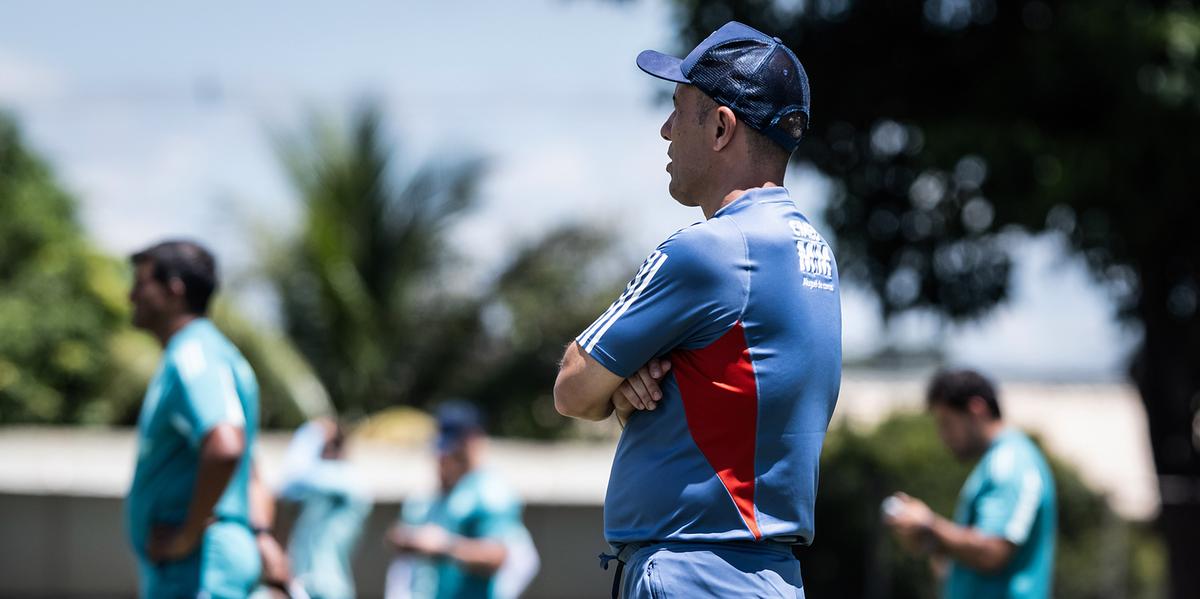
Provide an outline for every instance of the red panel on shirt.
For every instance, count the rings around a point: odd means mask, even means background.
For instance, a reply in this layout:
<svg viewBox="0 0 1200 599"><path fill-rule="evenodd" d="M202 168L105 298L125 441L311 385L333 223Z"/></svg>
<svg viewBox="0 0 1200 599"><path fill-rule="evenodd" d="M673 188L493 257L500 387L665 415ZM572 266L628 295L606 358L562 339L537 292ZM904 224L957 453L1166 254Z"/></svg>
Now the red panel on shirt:
<svg viewBox="0 0 1200 599"><path fill-rule="evenodd" d="M672 369L681 394L691 436L728 491L747 526L757 540L761 538L754 507L756 427L757 423L757 386L742 323L738 322L726 333L707 347L697 350L679 350L671 354Z"/></svg>

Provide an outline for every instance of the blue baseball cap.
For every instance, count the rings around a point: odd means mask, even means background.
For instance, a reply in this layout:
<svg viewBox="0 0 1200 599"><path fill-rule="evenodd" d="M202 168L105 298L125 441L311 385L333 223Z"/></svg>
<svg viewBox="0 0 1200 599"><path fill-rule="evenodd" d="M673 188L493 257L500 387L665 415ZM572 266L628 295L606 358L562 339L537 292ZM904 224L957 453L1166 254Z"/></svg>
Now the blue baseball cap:
<svg viewBox="0 0 1200 599"><path fill-rule="evenodd" d="M478 409L471 403L460 400L449 400L439 405L435 411L435 417L437 424L436 450L440 453L450 452L458 448L467 438L484 432L482 417Z"/></svg>
<svg viewBox="0 0 1200 599"><path fill-rule="evenodd" d="M648 74L666 80L695 86L719 104L729 107L744 122L790 152L795 149L810 119L810 91L806 72L794 53L778 38L769 36L742 23L731 21L711 34L682 59L651 50L642 51L637 58L637 65Z"/></svg>

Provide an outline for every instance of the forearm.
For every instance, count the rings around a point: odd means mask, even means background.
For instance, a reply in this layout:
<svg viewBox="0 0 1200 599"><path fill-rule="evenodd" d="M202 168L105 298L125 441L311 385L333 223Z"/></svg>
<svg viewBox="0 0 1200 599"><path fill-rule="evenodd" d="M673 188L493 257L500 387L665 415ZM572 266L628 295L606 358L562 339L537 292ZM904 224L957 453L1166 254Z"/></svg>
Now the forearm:
<svg viewBox="0 0 1200 599"><path fill-rule="evenodd" d="M606 419L615 410L610 397L623 379L610 373L588 356L577 343L571 342L566 349L554 388L554 398L556 409L563 415L580 419L597 421Z"/></svg>
<svg viewBox="0 0 1200 599"><path fill-rule="evenodd" d="M934 518L927 531L935 546L934 551L942 554L972 569L983 572L992 572L1002 569L1008 562L1014 550L1014 546L1002 538L984 534L973 528L963 527L939 516Z"/></svg>
<svg viewBox="0 0 1200 599"><path fill-rule="evenodd" d="M603 421L615 411L610 399L599 399L592 401L569 395L560 400L561 394L556 390L555 396L557 409L561 415L589 421Z"/></svg>
<svg viewBox="0 0 1200 599"><path fill-rule="evenodd" d="M469 538L452 533L438 525L429 524L413 527L398 524L387 533L387 542L393 549L402 553L412 553L432 558L451 559L462 565L465 569L483 575L490 575L500 568L507 556L507 551L503 543L492 539Z"/></svg>
<svg viewBox="0 0 1200 599"><path fill-rule="evenodd" d="M213 509L223 493L237 466L237 460L202 460L199 466L195 485L183 527L190 531L197 531L205 528L213 513Z"/></svg>
<svg viewBox="0 0 1200 599"><path fill-rule="evenodd" d="M477 574L486 575L494 574L502 566L507 555L507 551L504 545L497 541L491 540L471 539L459 537L449 545L446 555L459 563L467 570Z"/></svg>
<svg viewBox="0 0 1200 599"><path fill-rule="evenodd" d="M195 533L203 531L212 516L214 507L222 496L239 464L244 447L243 432L227 425L220 425L208 434L202 443L195 483L183 526L184 531Z"/></svg>

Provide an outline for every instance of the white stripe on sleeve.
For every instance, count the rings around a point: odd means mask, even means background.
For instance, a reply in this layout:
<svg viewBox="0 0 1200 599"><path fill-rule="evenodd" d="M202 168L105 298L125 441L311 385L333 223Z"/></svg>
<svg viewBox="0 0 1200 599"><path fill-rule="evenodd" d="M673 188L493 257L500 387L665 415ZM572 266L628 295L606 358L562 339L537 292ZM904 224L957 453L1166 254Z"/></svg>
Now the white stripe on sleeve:
<svg viewBox="0 0 1200 599"><path fill-rule="evenodd" d="M1023 544L1028 536L1036 514L1042 489L1042 482L1038 473L1033 469L1024 474L1014 513L1005 530L1005 538L1017 545Z"/></svg>
<svg viewBox="0 0 1200 599"><path fill-rule="evenodd" d="M607 321L594 335L588 343L584 350L590 353L594 347L608 330L628 309L638 298L649 284L657 272L668 258L667 254L658 252L659 255L654 259L653 264L649 271L645 275L641 283L634 292L622 306Z"/></svg>
<svg viewBox="0 0 1200 599"><path fill-rule="evenodd" d="M577 339L581 347L587 345L590 337L621 309L640 284L642 279L651 268L655 260L661 255L661 251L655 251L648 256L623 292L596 321L591 324Z"/></svg>
<svg viewBox="0 0 1200 599"><path fill-rule="evenodd" d="M225 421L237 427L245 427L245 416L243 407L238 394L231 367L220 370L220 391L224 405L225 412L224 417Z"/></svg>

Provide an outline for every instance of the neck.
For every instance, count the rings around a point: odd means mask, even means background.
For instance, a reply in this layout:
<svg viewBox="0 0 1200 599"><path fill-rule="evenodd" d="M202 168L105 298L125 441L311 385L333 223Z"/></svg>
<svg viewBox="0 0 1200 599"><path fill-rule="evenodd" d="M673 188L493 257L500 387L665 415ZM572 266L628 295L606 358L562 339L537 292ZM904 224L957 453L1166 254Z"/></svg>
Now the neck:
<svg viewBox="0 0 1200 599"><path fill-rule="evenodd" d="M153 333L163 347L166 347L172 337L180 330L199 317L197 315L189 313L182 313L167 319L161 326L155 328Z"/></svg>
<svg viewBox="0 0 1200 599"><path fill-rule="evenodd" d="M784 177L784 172L781 168L778 172L750 173L741 176L731 177L726 181L714 186L714 192L706 199L701 201L700 205L706 219L710 219L717 211L738 199L750 189L778 187L782 185Z"/></svg>
<svg viewBox="0 0 1200 599"><path fill-rule="evenodd" d="M983 437L986 443L985 448L990 446L1004 431L1006 427L1003 421L999 419L994 419L983 426Z"/></svg>

